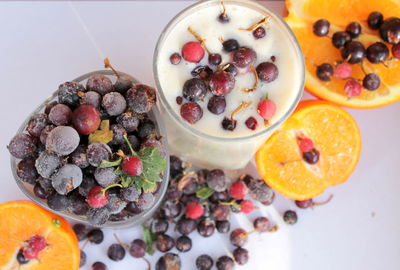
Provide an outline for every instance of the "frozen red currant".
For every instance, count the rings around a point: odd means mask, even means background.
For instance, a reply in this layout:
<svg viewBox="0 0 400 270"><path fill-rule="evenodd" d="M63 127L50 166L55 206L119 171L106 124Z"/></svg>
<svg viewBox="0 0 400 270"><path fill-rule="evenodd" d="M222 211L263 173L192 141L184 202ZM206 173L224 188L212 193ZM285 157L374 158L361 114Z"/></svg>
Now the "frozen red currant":
<svg viewBox="0 0 400 270"><path fill-rule="evenodd" d="M193 124L197 122L201 119L203 115L203 111L201 107L195 102L189 102L191 103L186 103L181 106L180 113L183 119L190 123L191 124Z"/></svg>
<svg viewBox="0 0 400 270"><path fill-rule="evenodd" d="M247 187L243 181L239 180L233 183L232 184L229 190L229 193L231 197L237 200L242 200L248 192L248 191Z"/></svg>
<svg viewBox="0 0 400 270"><path fill-rule="evenodd" d="M103 191L103 188L100 186L93 186L95 187L91 188L88 194L87 198L87 202L91 208L101 208L108 204L108 196L109 196L107 191Z"/></svg>
<svg viewBox="0 0 400 270"><path fill-rule="evenodd" d="M197 219L201 217L204 213L204 208L200 202L196 201L192 201L188 203L187 203L186 207L185 212L186 217L192 219Z"/></svg>
<svg viewBox="0 0 400 270"><path fill-rule="evenodd" d="M362 91L362 88L361 84L354 80L348 80L345 85L344 88L345 93L347 97L352 98L350 97L355 97L360 95Z"/></svg>
<svg viewBox="0 0 400 270"><path fill-rule="evenodd" d="M352 69L351 65L348 64L344 62L337 65L334 72L334 76L339 79L347 79L351 77L352 73Z"/></svg>
<svg viewBox="0 0 400 270"><path fill-rule="evenodd" d="M248 128L251 130L255 130L257 128L258 124L257 119L255 117L251 116L245 121L245 124L247 127Z"/></svg>
<svg viewBox="0 0 400 270"><path fill-rule="evenodd" d="M130 156L125 158L124 157L123 163L122 161L121 167L125 174L126 174L129 176L137 176L141 174L143 170L143 166L142 162L138 157L134 156Z"/></svg>
<svg viewBox="0 0 400 270"><path fill-rule="evenodd" d="M313 141L311 139L307 138L303 138L299 140L299 145L300 151L304 153L304 152L308 152L312 150L314 147Z"/></svg>
<svg viewBox="0 0 400 270"><path fill-rule="evenodd" d="M203 48L201 44L198 42L190 41L192 42L187 42L182 48L182 55L185 60L189 62L196 63L200 62L202 58L203 58L205 53Z"/></svg>
<svg viewBox="0 0 400 270"><path fill-rule="evenodd" d="M265 119L271 119L274 115L276 111L276 106L274 102L272 100L268 99L265 99L260 101L257 107L257 111L259 115Z"/></svg>
<svg viewBox="0 0 400 270"><path fill-rule="evenodd" d="M246 214L247 214L254 210L254 205L252 201L250 200L243 200L240 204L240 211Z"/></svg>

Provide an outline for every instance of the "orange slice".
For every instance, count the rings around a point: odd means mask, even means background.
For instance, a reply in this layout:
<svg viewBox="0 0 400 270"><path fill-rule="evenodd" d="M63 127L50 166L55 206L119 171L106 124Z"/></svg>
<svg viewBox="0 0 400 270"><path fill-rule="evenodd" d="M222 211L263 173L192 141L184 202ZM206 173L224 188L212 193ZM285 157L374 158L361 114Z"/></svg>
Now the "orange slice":
<svg viewBox="0 0 400 270"><path fill-rule="evenodd" d="M77 239L72 229L66 220L58 216L47 211L31 202L23 201L12 201L0 205L0 269L5 270L12 269L27 270L75 270L79 269L80 256L80 252ZM31 238L34 235L39 235L45 238L47 245L45 249L41 250L38 254L38 258L30 260L27 264L20 265L16 259L16 255L24 242Z"/></svg>
<svg viewBox="0 0 400 270"><path fill-rule="evenodd" d="M363 90L361 96L350 98L346 97L344 90L345 80L341 80L334 77L328 82L324 82L318 79L315 74L316 66L325 63L329 63L333 65L335 61L342 60L339 49L333 46L329 37L318 37L312 33L313 23L319 19L324 18L331 22L330 32L330 36L335 32L344 30L347 24L354 21L361 23L362 27L362 33L357 40L361 41L366 48L373 43L379 41L383 42L380 38L378 32L368 28L366 20L369 14L374 11L378 11L382 12L385 18L393 16L400 17L400 1L396 0L328 0L324 1L318 0L287 0L286 3L289 14L285 19L292 29L298 40L305 56L306 68L306 90L318 97L346 107L359 108L371 108L383 106L400 100L400 60L392 61L390 68L385 67L383 64L372 64L365 60L363 65L367 73L373 72L377 73L381 80L381 85L377 90L373 91ZM353 73L352 77L359 79L364 77L360 64L352 65L353 69ZM390 50L392 45L387 44Z"/></svg>
<svg viewBox="0 0 400 270"><path fill-rule="evenodd" d="M356 166L359 158L361 147L361 136L355 120L343 109L327 102L318 100L302 101L292 116L285 122L280 130L276 131L258 151L256 155L256 162L260 174L267 184L282 194L292 199L299 200L309 199L323 192L327 187L342 183L348 178ZM298 139L301 135L311 139L314 143L315 147L320 153L319 161L314 165L310 165L303 160L298 144Z"/></svg>

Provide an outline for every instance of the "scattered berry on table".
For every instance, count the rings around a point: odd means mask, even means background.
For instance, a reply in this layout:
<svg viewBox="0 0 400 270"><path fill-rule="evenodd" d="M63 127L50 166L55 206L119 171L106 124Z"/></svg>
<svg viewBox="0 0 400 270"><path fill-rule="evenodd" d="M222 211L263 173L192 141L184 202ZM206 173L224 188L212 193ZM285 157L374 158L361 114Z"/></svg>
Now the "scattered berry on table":
<svg viewBox="0 0 400 270"><path fill-rule="evenodd" d="M298 218L297 219L297 215L296 212L291 210L288 210L284 213L283 218L283 219L287 224L292 225L296 223Z"/></svg>
<svg viewBox="0 0 400 270"><path fill-rule="evenodd" d="M141 258L145 256L146 248L146 243L141 239L135 239L131 244L129 250L130 255L135 258Z"/></svg>
<svg viewBox="0 0 400 270"><path fill-rule="evenodd" d="M163 252L167 252L171 250L175 245L175 243L174 239L170 236L166 234L161 234L157 235L157 238L155 242L156 247L159 251Z"/></svg>
<svg viewBox="0 0 400 270"><path fill-rule="evenodd" d="M195 201L190 201L192 202L187 203L186 207L185 212L186 217L192 219L197 219L203 215L204 213L204 209L203 205L199 202Z"/></svg>
<svg viewBox="0 0 400 270"><path fill-rule="evenodd" d="M253 202L250 200L242 200L240 204L240 211L246 214L252 212L255 208Z"/></svg>
<svg viewBox="0 0 400 270"><path fill-rule="evenodd" d="M239 264L239 265L243 265L247 263L249 259L249 254L248 250L240 247L237 247L233 252L233 256L235 260L235 262Z"/></svg>
<svg viewBox="0 0 400 270"><path fill-rule="evenodd" d="M265 232L269 230L270 228L270 222L268 218L262 216L257 218L253 221L253 225L255 230L261 232Z"/></svg>
<svg viewBox="0 0 400 270"><path fill-rule="evenodd" d="M230 242L235 246L240 247L244 246L247 242L248 240L248 236L247 232L243 229L242 228L238 228L234 230L233 230L230 235Z"/></svg>
<svg viewBox="0 0 400 270"><path fill-rule="evenodd" d="M124 259L126 252L124 247L120 244L113 244L110 246L109 247L107 251L107 254L110 259L114 261L120 261Z"/></svg>
<svg viewBox="0 0 400 270"><path fill-rule="evenodd" d="M234 260L231 258L225 255L226 256L222 256L217 259L216 264L217 270L233 270L234 268Z"/></svg>
<svg viewBox="0 0 400 270"><path fill-rule="evenodd" d="M106 265L103 263L98 261L98 262L93 263L92 268L91 266L91 270L106 270L108 269Z"/></svg>
<svg viewBox="0 0 400 270"><path fill-rule="evenodd" d="M246 185L243 181L239 180L231 184L229 191L229 195L233 198L237 200L241 200L245 197L248 192L247 186Z"/></svg>
<svg viewBox="0 0 400 270"><path fill-rule="evenodd" d="M191 250L192 246L192 241L188 236L182 235L176 239L176 247L178 251L183 252L187 252Z"/></svg>
<svg viewBox="0 0 400 270"><path fill-rule="evenodd" d="M212 258L208 255L204 254L197 257L196 262L196 266L197 270L210 270L212 267L214 263Z"/></svg>

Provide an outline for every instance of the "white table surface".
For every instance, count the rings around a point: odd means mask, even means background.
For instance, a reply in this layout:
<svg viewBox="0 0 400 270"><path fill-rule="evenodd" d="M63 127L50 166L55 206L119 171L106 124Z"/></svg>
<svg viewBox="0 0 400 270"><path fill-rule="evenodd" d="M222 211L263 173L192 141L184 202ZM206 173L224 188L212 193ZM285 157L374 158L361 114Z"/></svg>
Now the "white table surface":
<svg viewBox="0 0 400 270"><path fill-rule="evenodd" d="M9 154L5 147L21 122L34 107L57 88L60 83L74 78L84 73L102 68L102 59L107 56L118 69L130 73L145 83L153 84L152 71L152 55L158 36L166 23L180 10L188 5L191 1L134 1L130 2L0 2L0 113L1 117L0 154L0 167L1 175L0 202L26 198L14 183L9 166ZM332 202L325 206L310 210L297 210L300 219L295 226L284 226L279 214L290 208L295 209L293 202L279 195L273 206L260 210L280 225L278 233L252 236L249 246L251 256L249 264L236 269L266 270L323 269L327 270L346 269L374 270L379 269L399 269L400 247L400 154L400 102L383 108L372 110L349 110L359 124L362 133L363 143L362 155L357 169L346 183L328 190L324 196L335 194ZM204 239L193 233L194 247L190 253L183 255L183 269L194 269L194 259L204 251L215 258L233 250L225 235L214 236L210 239ZM123 262L117 263L109 261L106 255L106 248L114 241L111 230L107 230L104 245L86 247L88 262L84 269L90 269L89 265L98 260L105 261L110 269L146 269L143 261L127 256ZM126 243L142 235L140 227L116 232ZM249 230L251 226L248 220L239 214L234 222ZM283 2L273 1L264 4L278 12L282 10ZM157 252L150 260L154 262L161 255ZM249 168L255 175L255 168Z"/></svg>

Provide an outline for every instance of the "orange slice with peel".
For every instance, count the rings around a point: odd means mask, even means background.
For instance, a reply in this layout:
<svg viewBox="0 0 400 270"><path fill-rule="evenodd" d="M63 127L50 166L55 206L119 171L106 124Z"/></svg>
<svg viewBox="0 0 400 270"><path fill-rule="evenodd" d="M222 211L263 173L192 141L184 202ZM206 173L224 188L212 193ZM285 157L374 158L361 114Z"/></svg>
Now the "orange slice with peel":
<svg viewBox="0 0 400 270"><path fill-rule="evenodd" d="M11 269L30 270L79 270L80 252L77 239L70 225L62 218L46 210L31 202L25 201L12 201L0 205L0 269L5 270ZM39 251L37 258L31 260L26 264L19 264L16 258L17 253L24 245L24 241L28 240L35 235L39 235L44 237L46 242L46 246L43 250Z"/></svg>
<svg viewBox="0 0 400 270"><path fill-rule="evenodd" d="M315 74L316 66L326 62L332 65L337 61L342 59L339 50L332 45L330 37L318 37L313 34L313 23L319 19L327 19L331 25L329 35L332 36L334 32L343 31L349 22L358 21L362 26L362 34L356 39L363 43L366 48L373 43L378 41L383 42L380 38L378 31L369 29L367 25L367 18L370 13L374 11L380 11L386 19L392 16L400 17L400 1L396 0L328 0L324 1L318 0L286 0L286 4L289 14L285 19L292 29L298 40L305 56L306 68L306 81L305 86L307 91L318 97L346 107L359 108L371 108L383 106L400 100L400 60L394 60L390 62L390 69L383 64L370 64L366 58L364 61L364 69L367 73L374 72L381 78L381 85L376 91L370 91L363 89L362 94L357 97L348 98L345 93L344 88L345 81L334 77L328 82L324 82L318 79ZM353 66L353 72L352 77L362 80L365 75L359 63ZM390 51L393 45L387 44Z"/></svg>
<svg viewBox="0 0 400 270"><path fill-rule="evenodd" d="M323 192L327 187L342 183L349 177L358 162L361 149L361 137L357 124L350 114L339 107L325 101L315 100L308 100L301 102L291 117L268 140L256 153L256 162L259 173L267 184L282 194L294 200L302 200L309 199ZM316 164L311 165L304 161L298 143L299 137L306 137L311 139L320 154L319 160Z"/></svg>

